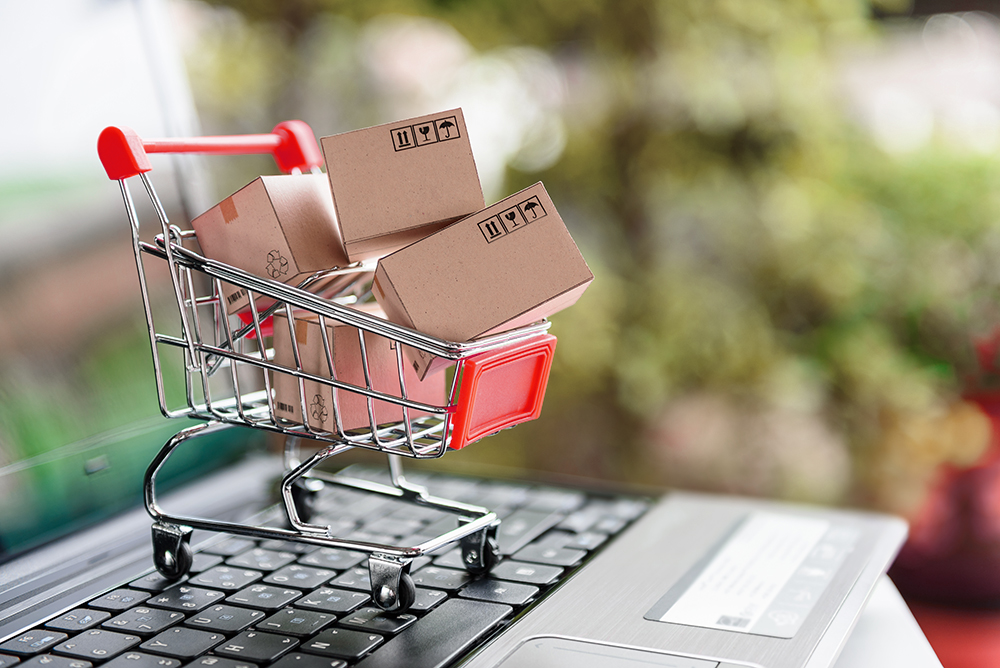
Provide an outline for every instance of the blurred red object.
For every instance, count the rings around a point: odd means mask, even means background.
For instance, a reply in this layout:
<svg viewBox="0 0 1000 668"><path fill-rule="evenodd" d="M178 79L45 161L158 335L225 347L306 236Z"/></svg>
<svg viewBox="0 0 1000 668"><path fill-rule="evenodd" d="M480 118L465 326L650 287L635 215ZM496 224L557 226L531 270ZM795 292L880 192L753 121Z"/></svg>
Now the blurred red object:
<svg viewBox="0 0 1000 668"><path fill-rule="evenodd" d="M907 600L921 600L956 605L991 606L1000 604L1000 391L966 397L980 406L989 417L993 428L992 443L975 465L966 468L942 467L920 511L911 521L910 535L889 574Z"/></svg>

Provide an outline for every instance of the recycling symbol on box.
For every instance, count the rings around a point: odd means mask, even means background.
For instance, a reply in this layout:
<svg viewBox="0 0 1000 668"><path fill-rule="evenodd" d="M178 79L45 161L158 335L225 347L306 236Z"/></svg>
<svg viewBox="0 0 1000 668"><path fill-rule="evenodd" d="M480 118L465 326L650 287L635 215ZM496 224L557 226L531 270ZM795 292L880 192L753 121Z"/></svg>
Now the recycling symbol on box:
<svg viewBox="0 0 1000 668"><path fill-rule="evenodd" d="M319 422L325 422L328 416L328 412L323 400L323 397L319 394L315 394L313 400L310 405L310 413L313 418Z"/></svg>
<svg viewBox="0 0 1000 668"><path fill-rule="evenodd" d="M283 275L287 274L289 265L288 260L280 254L279 250L270 250L267 255L267 263L265 269L266 272L271 278L276 279Z"/></svg>

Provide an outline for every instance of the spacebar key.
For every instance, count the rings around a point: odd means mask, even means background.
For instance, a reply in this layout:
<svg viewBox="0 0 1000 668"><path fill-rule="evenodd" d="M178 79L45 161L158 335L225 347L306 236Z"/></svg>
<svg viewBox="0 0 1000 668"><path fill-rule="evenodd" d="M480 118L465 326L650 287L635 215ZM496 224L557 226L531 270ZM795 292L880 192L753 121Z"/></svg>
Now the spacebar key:
<svg viewBox="0 0 1000 668"><path fill-rule="evenodd" d="M464 654L475 643L513 610L511 606L465 600L456 598L445 601L413 625L399 634L358 664L356 668L397 668L402 665L411 668L439 668L449 664Z"/></svg>

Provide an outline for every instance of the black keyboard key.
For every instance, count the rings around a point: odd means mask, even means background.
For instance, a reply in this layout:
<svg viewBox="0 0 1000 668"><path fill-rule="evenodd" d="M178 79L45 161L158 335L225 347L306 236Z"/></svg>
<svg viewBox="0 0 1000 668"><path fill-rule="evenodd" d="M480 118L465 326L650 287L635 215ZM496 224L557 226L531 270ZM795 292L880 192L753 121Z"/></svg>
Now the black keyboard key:
<svg viewBox="0 0 1000 668"><path fill-rule="evenodd" d="M470 583L460 591L459 596L471 599L515 606L520 606L526 604L536 596L539 591L538 587L530 585L502 581L489 578L484 578Z"/></svg>
<svg viewBox="0 0 1000 668"><path fill-rule="evenodd" d="M354 567L367 559L367 556L363 553L335 548L322 548L299 558L300 564L338 570L342 570Z"/></svg>
<svg viewBox="0 0 1000 668"><path fill-rule="evenodd" d="M225 602L267 611L276 610L289 604L302 596L302 591L267 585L253 585L229 596Z"/></svg>
<svg viewBox="0 0 1000 668"><path fill-rule="evenodd" d="M160 656L139 652L130 651L119 656L103 666L102 668L180 668L182 662L178 659Z"/></svg>
<svg viewBox="0 0 1000 668"><path fill-rule="evenodd" d="M261 611L221 604L212 606L188 618L184 623L187 626L207 631L227 633L235 633L245 629L264 618L266 614Z"/></svg>
<svg viewBox="0 0 1000 668"><path fill-rule="evenodd" d="M345 572L330 582L333 587L342 587L364 591L371 591L371 586L370 577L368 569L363 567L355 567Z"/></svg>
<svg viewBox="0 0 1000 668"><path fill-rule="evenodd" d="M416 521L422 525L436 521L446 514L442 511L431 507L405 503L394 508L388 517L395 519Z"/></svg>
<svg viewBox="0 0 1000 668"><path fill-rule="evenodd" d="M234 556L243 552L256 546L254 540L232 537L201 549L201 552L225 557Z"/></svg>
<svg viewBox="0 0 1000 668"><path fill-rule="evenodd" d="M141 578L135 580L128 584L130 588L137 589L149 592L156 593L168 588L174 584L176 584L176 580L169 580L165 578L157 572L153 572Z"/></svg>
<svg viewBox="0 0 1000 668"><path fill-rule="evenodd" d="M563 544L563 547L591 551L601 546L610 537L606 534L598 532L587 531L574 535Z"/></svg>
<svg viewBox="0 0 1000 668"><path fill-rule="evenodd" d="M112 611L122 611L141 603L150 597L150 593L137 590L127 589L117 589L89 602L90 607Z"/></svg>
<svg viewBox="0 0 1000 668"><path fill-rule="evenodd" d="M246 661L230 659L212 655L208 655L197 659L185 665L184 668L258 668L256 664Z"/></svg>
<svg viewBox="0 0 1000 668"><path fill-rule="evenodd" d="M325 628L335 622L336 618L333 614L287 608L276 613L257 625L258 630L302 637L311 635Z"/></svg>
<svg viewBox="0 0 1000 668"><path fill-rule="evenodd" d="M592 528L593 531L606 533L609 534L614 534L619 532L626 526L627 522L621 518L613 517L605 517L596 523Z"/></svg>
<svg viewBox="0 0 1000 668"><path fill-rule="evenodd" d="M104 622L101 626L106 629L120 632L133 633L139 635L151 635L158 633L183 620L184 616L182 612L143 607L137 607Z"/></svg>
<svg viewBox="0 0 1000 668"><path fill-rule="evenodd" d="M423 612L431 609L446 600L448 596L445 591L418 587L416 589L416 597L414 602L409 609L414 612Z"/></svg>
<svg viewBox="0 0 1000 668"><path fill-rule="evenodd" d="M93 629L84 632L54 647L52 652L91 661L104 661L130 649L142 641L138 635L125 634L99 629Z"/></svg>
<svg viewBox="0 0 1000 668"><path fill-rule="evenodd" d="M554 512L565 513L575 510L585 503L587 498L583 492L570 490L550 489L537 489L532 491L525 505L529 508L545 512Z"/></svg>
<svg viewBox="0 0 1000 668"><path fill-rule="evenodd" d="M457 591L471 580L472 576L465 571L461 570L442 568L435 566L428 566L418 571L412 575L414 583L419 586L452 591Z"/></svg>
<svg viewBox="0 0 1000 668"><path fill-rule="evenodd" d="M90 668L94 665L88 661L68 657L64 657L48 654L33 657L19 664L18 668ZM4 664L0 663L0 666L8 666L13 664Z"/></svg>
<svg viewBox="0 0 1000 668"><path fill-rule="evenodd" d="M221 565L207 570L189 579L192 585L235 591L255 582L263 577L263 572L240 567Z"/></svg>
<svg viewBox="0 0 1000 668"><path fill-rule="evenodd" d="M557 512L537 510L524 508L516 511L502 521L497 534L497 541L502 554L511 555L560 522L563 515Z"/></svg>
<svg viewBox="0 0 1000 668"><path fill-rule="evenodd" d="M397 517L386 517L367 523L363 527L364 531L371 534L379 534L391 536L397 539L417 532L423 527L423 523L417 520L410 520Z"/></svg>
<svg viewBox="0 0 1000 668"><path fill-rule="evenodd" d="M329 629L320 633L313 640L303 644L302 651L323 656L351 660L355 660L363 656L382 643L384 639L381 635L346 629Z"/></svg>
<svg viewBox="0 0 1000 668"><path fill-rule="evenodd" d="M300 589L313 589L327 582L336 575L336 571L295 564L290 564L272 573L262 581L267 584L279 585L296 587Z"/></svg>
<svg viewBox="0 0 1000 668"><path fill-rule="evenodd" d="M273 540L263 541L260 546L264 549L285 552L291 552L300 555L308 554L318 549L318 546L294 541Z"/></svg>
<svg viewBox="0 0 1000 668"><path fill-rule="evenodd" d="M194 574L202 572L223 563L224 557L217 555L201 552L195 554L189 573Z"/></svg>
<svg viewBox="0 0 1000 668"><path fill-rule="evenodd" d="M196 629L222 633L236 633L256 623L267 615L259 610L250 610L230 605L219 604L211 606L187 618L183 625Z"/></svg>
<svg viewBox="0 0 1000 668"><path fill-rule="evenodd" d="M464 569L464 564L462 558L462 552L460 548L456 548L434 558L433 562L435 566L446 568L459 569Z"/></svg>
<svg viewBox="0 0 1000 668"><path fill-rule="evenodd" d="M607 505L602 503L593 502L572 513L560 522L558 526L559 529L574 532L581 532L588 531L601 519L608 513Z"/></svg>
<svg viewBox="0 0 1000 668"><path fill-rule="evenodd" d="M368 593L332 588L321 588L304 596L296 602L296 607L339 614L350 612L369 602L371 597Z"/></svg>
<svg viewBox="0 0 1000 668"><path fill-rule="evenodd" d="M14 665L20 662L21 660L20 658L10 655L0 654L0 668L9 668Z"/></svg>
<svg viewBox="0 0 1000 668"><path fill-rule="evenodd" d="M270 667L272 668L347 668L348 664L343 660L295 652L284 656L277 662Z"/></svg>
<svg viewBox="0 0 1000 668"><path fill-rule="evenodd" d="M225 596L224 592L189 586L185 584L172 587L146 600L147 605L185 612L195 612L203 609L214 603L218 602Z"/></svg>
<svg viewBox="0 0 1000 668"><path fill-rule="evenodd" d="M255 631L244 631L229 641L217 647L214 653L236 659L240 659L258 663L270 663L298 646L299 641L293 637Z"/></svg>
<svg viewBox="0 0 1000 668"><path fill-rule="evenodd" d="M636 519L647 511L649 507L649 502L641 499L617 499L610 508L611 513L619 518L627 521L631 521Z"/></svg>
<svg viewBox="0 0 1000 668"><path fill-rule="evenodd" d="M343 618L340 623L341 626L384 635L395 635L412 624L418 619L414 615L405 613L399 614L389 613L378 608L366 607Z"/></svg>
<svg viewBox="0 0 1000 668"><path fill-rule="evenodd" d="M176 658L188 660L205 653L226 639L224 634L203 631L184 627L175 627L160 634L140 645L140 649Z"/></svg>
<svg viewBox="0 0 1000 668"><path fill-rule="evenodd" d="M111 616L110 612L87 609L81 608L77 608L49 621L46 625L47 628L60 631L65 631L73 633L91 628L99 624ZM4 668L3 663L0 663L0 668Z"/></svg>
<svg viewBox="0 0 1000 668"><path fill-rule="evenodd" d="M551 547L543 545L530 545L514 553L514 558L518 560L556 566L568 567L579 563L586 555L586 551L565 548Z"/></svg>
<svg viewBox="0 0 1000 668"><path fill-rule="evenodd" d="M563 568L538 564L508 560L500 563L491 570L491 575L496 578L504 580L536 585L548 585L553 583L563 574Z"/></svg>
<svg viewBox="0 0 1000 668"><path fill-rule="evenodd" d="M273 571L294 561L299 556L291 552L282 552L256 548L242 553L226 560L227 564L241 568L256 569L264 571Z"/></svg>
<svg viewBox="0 0 1000 668"><path fill-rule="evenodd" d="M43 652L68 638L68 634L39 629L29 631L0 644L0 651L22 656L32 656Z"/></svg>
<svg viewBox="0 0 1000 668"><path fill-rule="evenodd" d="M359 663L357 668L397 668L402 665L417 668L441 668L451 663L463 654L514 610L510 606L459 599L449 599Z"/></svg>

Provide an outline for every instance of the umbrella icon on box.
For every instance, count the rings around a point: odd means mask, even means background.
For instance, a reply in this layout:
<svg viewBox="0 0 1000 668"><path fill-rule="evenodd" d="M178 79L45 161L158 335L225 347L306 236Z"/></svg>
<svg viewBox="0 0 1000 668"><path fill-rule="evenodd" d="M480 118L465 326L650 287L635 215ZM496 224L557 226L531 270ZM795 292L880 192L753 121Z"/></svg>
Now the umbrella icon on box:
<svg viewBox="0 0 1000 668"><path fill-rule="evenodd" d="M449 120L445 120L439 124L438 128L445 131L444 137L447 139L452 137L450 130L451 128L455 127L455 123L454 123Z"/></svg>
<svg viewBox="0 0 1000 668"><path fill-rule="evenodd" d="M532 216L532 219L537 218L537 214L535 213L534 209L540 206L539 204L533 201L530 201L524 205L525 210L529 212Z"/></svg>

